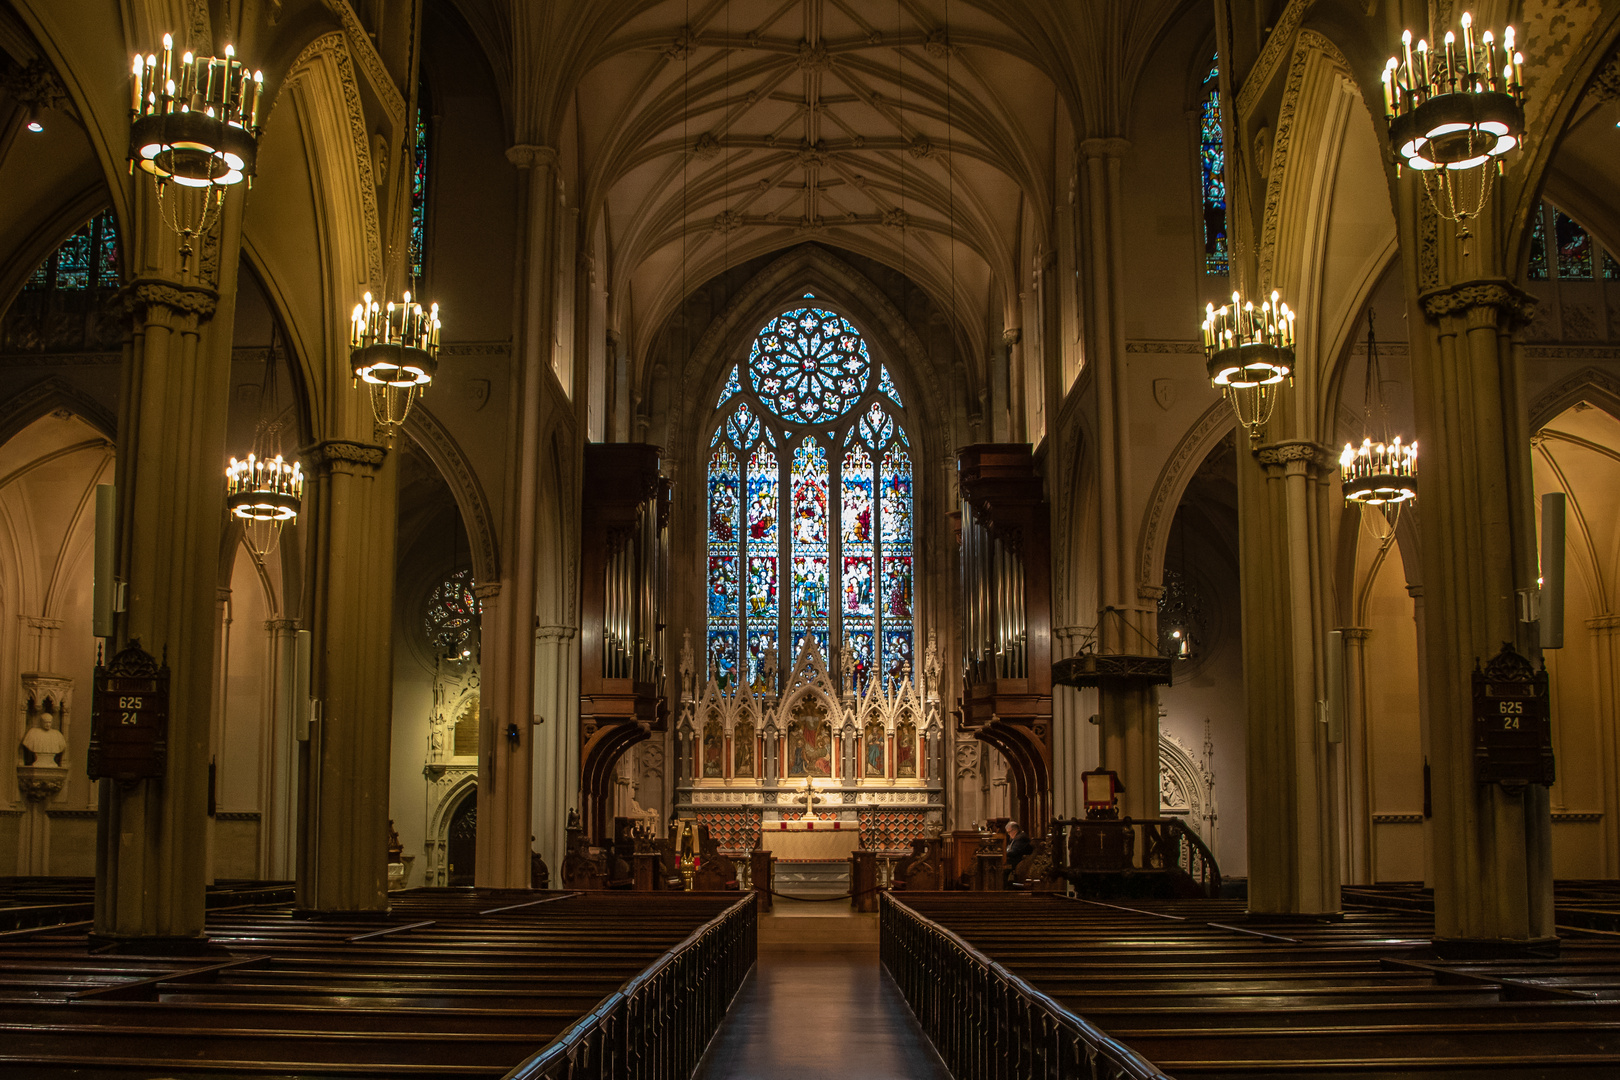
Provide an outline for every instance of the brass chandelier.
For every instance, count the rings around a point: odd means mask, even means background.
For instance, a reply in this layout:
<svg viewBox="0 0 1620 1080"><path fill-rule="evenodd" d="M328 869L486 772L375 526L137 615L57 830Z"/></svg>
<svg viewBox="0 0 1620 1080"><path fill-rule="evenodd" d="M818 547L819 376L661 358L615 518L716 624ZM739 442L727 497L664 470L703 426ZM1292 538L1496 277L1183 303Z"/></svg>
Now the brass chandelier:
<svg viewBox="0 0 1620 1080"><path fill-rule="evenodd" d="M1432 50L1422 37L1414 44L1411 30L1403 31L1401 56L1388 59L1383 75L1384 100L1391 141L1402 165L1420 173L1431 204L1441 217L1461 223L1463 238L1469 237L1468 220L1482 213L1503 156L1521 143L1525 132L1522 52L1515 51L1515 29L1507 26L1500 46L1488 28L1476 39L1471 14L1465 11L1460 18L1461 41L1448 29L1440 47Z"/></svg>
<svg viewBox="0 0 1620 1080"><path fill-rule="evenodd" d="M1374 325L1375 315L1369 310L1366 373L1365 416L1370 429L1376 424L1376 435L1366 435L1359 449L1347 441L1340 455L1340 467L1343 492L1347 504L1377 508L1382 514L1388 530L1374 534L1384 544L1393 536L1401 508L1416 499L1417 442L1404 443L1400 435L1390 436Z"/></svg>
<svg viewBox="0 0 1620 1080"><path fill-rule="evenodd" d="M1230 304L1219 307L1207 303L1202 329L1207 372L1212 386L1221 389L1253 443L1258 442L1274 408L1279 387L1286 379L1291 385L1295 356L1295 315L1274 289L1257 310L1252 300L1244 301L1240 292L1233 291Z"/></svg>
<svg viewBox="0 0 1620 1080"><path fill-rule="evenodd" d="M196 56L188 50L175 57L173 35L164 34L162 54L135 55L132 78L132 120L129 153L131 171L138 167L153 178L163 219L181 238L180 256L183 269L193 253L195 238L207 232L216 220L227 191L236 184L250 184L255 171L258 134L257 114L263 91L263 72L249 73L228 44L222 57Z"/></svg>

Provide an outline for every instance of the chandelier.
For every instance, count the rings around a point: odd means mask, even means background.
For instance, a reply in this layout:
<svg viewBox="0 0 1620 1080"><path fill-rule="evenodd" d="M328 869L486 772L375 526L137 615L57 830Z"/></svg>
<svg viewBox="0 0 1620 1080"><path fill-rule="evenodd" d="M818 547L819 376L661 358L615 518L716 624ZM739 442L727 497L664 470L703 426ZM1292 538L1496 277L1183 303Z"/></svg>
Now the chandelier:
<svg viewBox="0 0 1620 1080"><path fill-rule="evenodd" d="M259 399L259 413L252 448L244 461L232 456L226 469L227 487L226 504L231 516L243 522L244 542L253 556L261 563L276 548L282 527L295 520L301 508L304 480L300 464L285 462L279 449L281 420L275 415L278 401L276 373L277 363L276 330L273 324L270 346L266 351L265 368Z"/></svg>
<svg viewBox="0 0 1620 1080"><path fill-rule="evenodd" d="M1275 406L1278 387L1285 380L1290 380L1294 361L1295 315L1273 290L1257 309L1252 301L1243 301L1239 292L1233 292L1230 304L1218 308L1208 303L1201 329L1210 384L1221 389L1253 442L1258 442Z"/></svg>
<svg viewBox="0 0 1620 1080"><path fill-rule="evenodd" d="M275 549L282 526L296 519L301 507L304 480L299 463L287 464L279 453L273 459L265 460L250 452L244 461L232 457L226 470L227 484L226 502L230 513L244 523L244 539L252 554L261 561Z"/></svg>
<svg viewBox="0 0 1620 1080"><path fill-rule="evenodd" d="M424 392L436 373L441 327L436 303L426 309L405 291L402 303L379 304L368 291L354 309L351 328L351 366L356 384L363 382L370 386L374 414L378 423L387 429L390 446L395 432L404 423L416 399Z"/></svg>
<svg viewBox="0 0 1620 1080"><path fill-rule="evenodd" d="M1383 76L1384 98L1391 140L1405 166L1421 173L1431 204L1440 216L1462 224L1462 237L1468 238L1467 220L1482 212L1502 157L1524 138L1522 54L1515 50L1514 29L1507 26L1500 47L1489 29L1476 39L1470 12L1461 14L1462 42L1448 29L1441 48L1432 50L1422 38L1414 46L1411 30L1402 33L1402 56L1389 58Z"/></svg>
<svg viewBox="0 0 1620 1080"><path fill-rule="evenodd" d="M1340 469L1344 495L1347 504L1379 508L1387 529L1374 535L1382 544L1393 536L1400 508L1416 499L1417 442L1404 443L1399 435L1390 438L1374 325L1374 313L1369 310L1365 415L1369 424L1377 423L1378 437L1366 436L1358 449L1347 442L1340 454Z"/></svg>
<svg viewBox="0 0 1620 1080"><path fill-rule="evenodd" d="M213 226L228 188L250 180L255 171L258 133L257 114L263 89L262 71L250 74L227 45L223 57L197 57L187 50L176 61L172 35L164 34L162 55L134 56L129 161L154 178L163 220L181 237L180 254L183 268L193 252L193 240ZM171 181L180 190L167 198Z"/></svg>

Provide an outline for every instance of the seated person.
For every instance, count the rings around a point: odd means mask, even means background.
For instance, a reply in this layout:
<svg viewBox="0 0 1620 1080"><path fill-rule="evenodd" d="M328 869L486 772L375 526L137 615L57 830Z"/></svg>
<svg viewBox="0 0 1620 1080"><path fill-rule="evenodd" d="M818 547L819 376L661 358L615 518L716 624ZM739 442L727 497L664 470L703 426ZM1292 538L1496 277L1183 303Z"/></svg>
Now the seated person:
<svg viewBox="0 0 1620 1080"><path fill-rule="evenodd" d="M1005 875L1005 882L1011 884L1019 863L1033 853L1033 844L1017 821L1009 821L1005 827L1008 840L1004 855Z"/></svg>

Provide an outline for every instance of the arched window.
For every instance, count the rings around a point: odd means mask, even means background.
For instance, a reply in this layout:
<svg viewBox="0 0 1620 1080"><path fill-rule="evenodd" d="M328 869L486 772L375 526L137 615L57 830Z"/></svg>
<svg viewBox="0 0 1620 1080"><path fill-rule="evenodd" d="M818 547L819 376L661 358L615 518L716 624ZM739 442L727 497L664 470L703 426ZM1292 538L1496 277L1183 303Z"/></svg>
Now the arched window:
<svg viewBox="0 0 1620 1080"><path fill-rule="evenodd" d="M106 209L85 223L48 256L24 285L25 290L36 290L70 292L100 289L114 289L119 286L117 229L111 211Z"/></svg>
<svg viewBox="0 0 1620 1080"><path fill-rule="evenodd" d="M1211 59L1210 67L1200 91L1200 158L1202 225L1204 245L1204 270L1205 274L1225 276L1230 272L1227 239L1227 215L1218 54Z"/></svg>
<svg viewBox="0 0 1620 1080"><path fill-rule="evenodd" d="M860 331L836 312L807 304L772 318L757 335L747 360L731 371L717 402L720 418L712 437L708 467L707 656L713 678L757 680L762 658L774 651L784 669L806 634L828 655L835 643L851 650L854 684L862 688L873 671L897 676L913 655L913 477L900 395L887 368L873 361Z"/></svg>
<svg viewBox="0 0 1620 1080"><path fill-rule="evenodd" d="M1620 266L1612 253L1598 249L1592 236L1580 223L1551 204L1543 201L1533 220L1527 277L1534 281L1547 281L1555 277L1563 281L1593 281L1599 271L1603 281L1620 280ZM1549 234L1554 240L1555 259L1549 260L1548 240Z"/></svg>
<svg viewBox="0 0 1620 1080"><path fill-rule="evenodd" d="M451 573L429 593L423 620L423 630L434 653L443 658L470 659L477 655L481 605L473 591L472 571L463 569Z"/></svg>

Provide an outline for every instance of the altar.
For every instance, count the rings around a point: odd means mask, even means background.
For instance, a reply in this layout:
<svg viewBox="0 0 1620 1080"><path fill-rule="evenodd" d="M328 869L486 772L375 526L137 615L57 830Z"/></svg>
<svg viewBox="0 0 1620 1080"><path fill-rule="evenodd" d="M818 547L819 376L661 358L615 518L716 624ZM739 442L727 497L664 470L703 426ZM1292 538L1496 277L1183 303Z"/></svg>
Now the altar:
<svg viewBox="0 0 1620 1080"><path fill-rule="evenodd" d="M780 861L810 860L847 860L849 854L860 846L860 830L855 823L822 820L818 821L779 821L761 825L759 847L775 854Z"/></svg>

